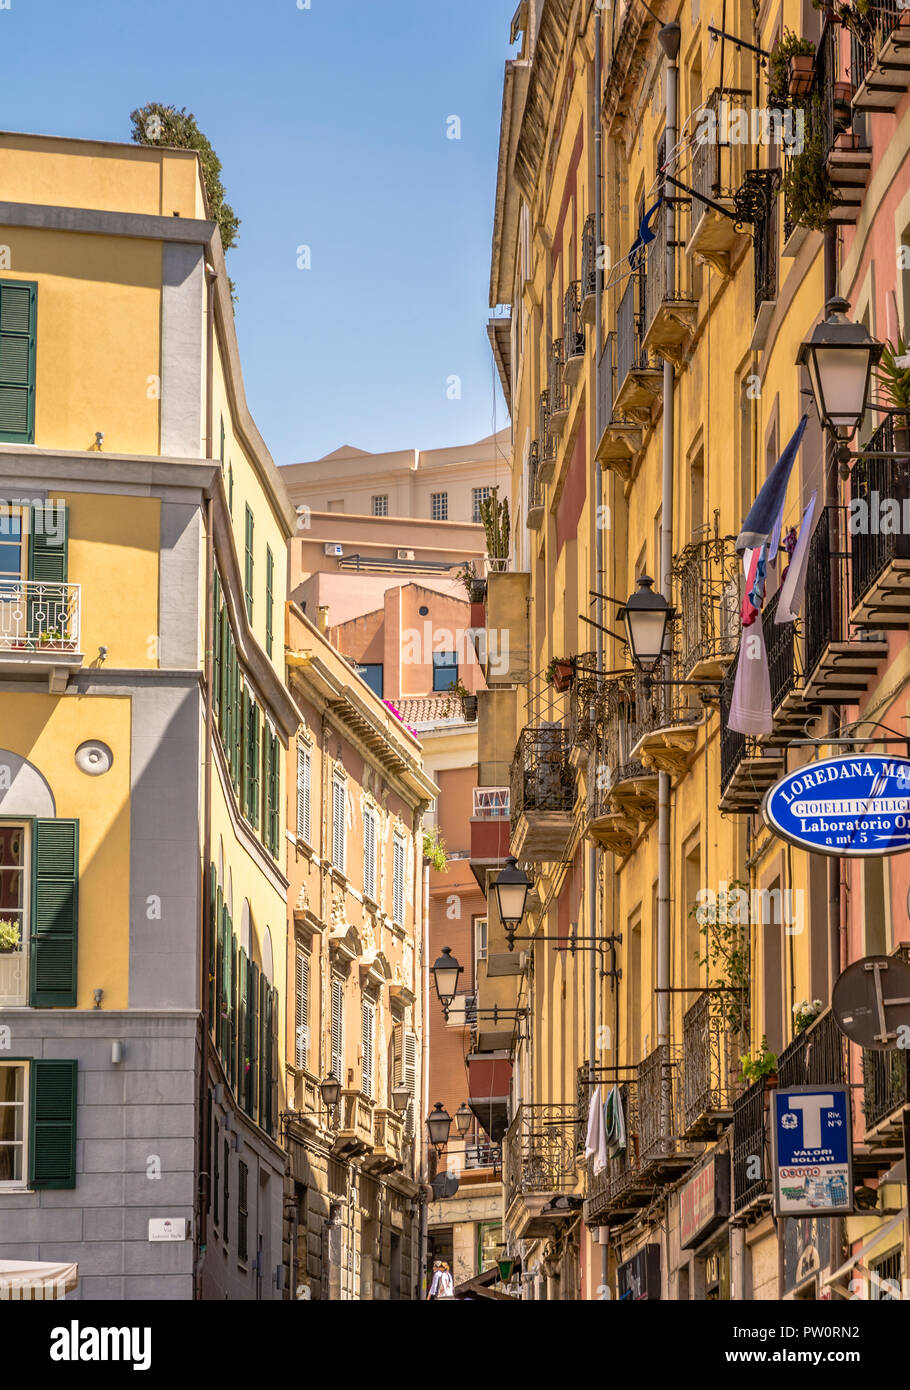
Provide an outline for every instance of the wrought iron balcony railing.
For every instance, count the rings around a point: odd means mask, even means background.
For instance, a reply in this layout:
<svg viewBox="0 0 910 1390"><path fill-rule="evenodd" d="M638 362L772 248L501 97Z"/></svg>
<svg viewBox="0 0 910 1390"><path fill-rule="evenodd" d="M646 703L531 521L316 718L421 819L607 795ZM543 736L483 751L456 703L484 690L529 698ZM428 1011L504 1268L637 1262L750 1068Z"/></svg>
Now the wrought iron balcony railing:
<svg viewBox="0 0 910 1390"><path fill-rule="evenodd" d="M508 787L474 787L473 792L473 799L472 812L473 818L482 819L493 819L508 818L509 812L510 793Z"/></svg>
<svg viewBox="0 0 910 1390"><path fill-rule="evenodd" d="M630 372L634 370L646 369L650 365L648 353L642 345L644 335L642 321L644 314L643 306L645 279L644 270L640 268L630 276L617 313L616 344L616 397L620 393Z"/></svg>
<svg viewBox="0 0 910 1390"><path fill-rule="evenodd" d="M729 141L730 123L723 104L730 108L749 108L751 104L751 92L733 88L716 88L710 93L704 108L713 115L715 138L708 138L713 126L705 121L704 128L706 138L702 141L696 139L692 160L692 187L694 191L715 202L730 200L741 184L745 165L745 147L742 143ZM707 206L695 199L692 209L692 223L696 223Z"/></svg>
<svg viewBox="0 0 910 1390"><path fill-rule="evenodd" d="M895 532L871 525L872 513L881 506L881 499L894 499L902 519L906 507L910 507L910 431L902 424L900 416L888 415L865 446L867 451L853 466L850 479L853 504L865 503L867 522L851 536L852 568L852 598L854 607L864 598L892 561L910 559L910 534L901 522ZM871 456L876 452L897 453L905 450L908 456L895 459ZM862 517L862 508L857 506L857 515Z"/></svg>
<svg viewBox="0 0 910 1390"><path fill-rule="evenodd" d="M528 504L529 512L537 508L542 508L544 502L543 485L539 477L539 441L535 439L531 442L528 461Z"/></svg>
<svg viewBox="0 0 910 1390"><path fill-rule="evenodd" d="M642 1181L639 1160L639 1138L638 1089L636 1081L626 1081L618 1087L626 1133L626 1146L619 1154L609 1159L606 1166L598 1173L593 1172L593 1164L589 1162L586 1177L586 1218L602 1218L612 1210L627 1210L638 1205L633 1196L637 1189L644 1195L649 1186Z"/></svg>
<svg viewBox="0 0 910 1390"><path fill-rule="evenodd" d="M846 1039L837 1026L829 1008L784 1048L778 1059L778 1071L779 1085L784 1088L802 1085L844 1085L847 1080L847 1050Z"/></svg>
<svg viewBox="0 0 910 1390"><path fill-rule="evenodd" d="M901 23L906 24L906 7L898 0L868 0L868 4L862 16L857 15L851 33L851 76L854 89L858 90L877 65L880 51ZM891 73L889 81L896 86L895 74ZM881 109L894 109L889 104L883 103ZM887 78L887 68L883 75Z"/></svg>
<svg viewBox="0 0 910 1390"><path fill-rule="evenodd" d="M550 424L549 399L549 391L544 389L539 398L538 416L539 460L541 464L549 463L555 460L558 446L558 435L551 431Z"/></svg>
<svg viewBox="0 0 910 1390"><path fill-rule="evenodd" d="M591 746L595 738L598 722L602 715L602 697L605 681L598 671L597 652L577 653L575 660L575 677L573 683L568 720L568 735L570 744L575 747L586 748Z"/></svg>
<svg viewBox="0 0 910 1390"><path fill-rule="evenodd" d="M568 387L564 379L565 353L565 344L563 336L553 340L550 356L548 382L548 407L550 418L564 416L568 409Z"/></svg>
<svg viewBox="0 0 910 1390"><path fill-rule="evenodd" d="M81 586L77 584L3 578L0 582L0 651L45 652L78 652L80 643Z"/></svg>
<svg viewBox="0 0 910 1390"><path fill-rule="evenodd" d="M586 219L583 227L582 238L581 263L581 296L583 301L596 294L597 256L597 238L594 213L590 213Z"/></svg>
<svg viewBox="0 0 910 1390"><path fill-rule="evenodd" d="M501 1145L486 1142L467 1146L463 1153L463 1166L466 1170L489 1169L497 1170L501 1168L502 1162L502 1149Z"/></svg>
<svg viewBox="0 0 910 1390"><path fill-rule="evenodd" d="M605 770L602 776L598 776L595 791L605 806L611 789L616 783L633 776L644 775L645 769L640 760L632 758L632 752L647 726L647 710L643 683L636 673L606 679L603 695L603 737L599 751L603 755L598 761Z"/></svg>
<svg viewBox="0 0 910 1390"><path fill-rule="evenodd" d="M678 616L677 640L680 670L685 678L697 671L707 676L724 670L737 651L740 635L741 565L734 549L734 538L716 536L691 542L675 559L673 571L674 602Z"/></svg>
<svg viewBox="0 0 910 1390"><path fill-rule="evenodd" d="M575 1128L577 1109L574 1104L521 1104L505 1136L503 1147L503 1170L506 1209L519 1195L533 1193L571 1193L576 1186L576 1157Z"/></svg>
<svg viewBox="0 0 910 1390"><path fill-rule="evenodd" d="M685 1131L694 1137L713 1133L718 1119L731 1114L739 1075L739 1060L745 1048L745 1006L740 1006L738 996L725 995L704 991L683 1015L683 1116ZM737 1017L737 1010L740 1014L738 1028L731 1028L731 1015Z"/></svg>
<svg viewBox="0 0 910 1390"><path fill-rule="evenodd" d="M786 696L794 687L796 676L794 628L793 622L777 624L775 620L780 594L779 589L765 605L761 617L764 641L767 654L771 693L772 710L776 710Z"/></svg>
<svg viewBox="0 0 910 1390"><path fill-rule="evenodd" d="M814 670L826 646L834 638L834 621L831 586L832 566L837 562L832 553L837 547L831 545L832 523L837 519L832 516L833 508L825 507L811 538L807 562L804 612L805 669L808 674Z"/></svg>
<svg viewBox="0 0 910 1390"><path fill-rule="evenodd" d="M605 344L598 362L598 373L597 377L598 397L599 427L601 431L609 424L612 418L614 395L614 372L613 359L615 336L611 331L607 336Z"/></svg>
<svg viewBox="0 0 910 1390"><path fill-rule="evenodd" d="M721 765L720 788L722 794L727 790L739 766L747 754L747 736L729 727L729 718L739 657L737 656L729 667L720 687L719 716L720 722L720 761Z"/></svg>
<svg viewBox="0 0 910 1390"><path fill-rule="evenodd" d="M585 351L585 330L581 312L581 290L579 281L573 281L566 292L564 302L564 343L565 363L567 368L574 360L583 359Z"/></svg>
<svg viewBox="0 0 910 1390"><path fill-rule="evenodd" d="M742 1211L768 1193L768 1172L766 1154L767 1141L765 1099L765 1082L762 1078L746 1088L733 1104L733 1213Z"/></svg>
<svg viewBox="0 0 910 1390"><path fill-rule="evenodd" d="M661 1044L638 1066L639 1144L639 1161L642 1172L653 1168L656 1172L668 1166L678 1167L694 1159L697 1149L684 1138L682 1087L680 1083L681 1059L679 1051L667 1044Z"/></svg>
<svg viewBox="0 0 910 1390"><path fill-rule="evenodd" d="M876 1129L890 1119L898 1123L904 1106L910 1105L910 1068L907 1064L907 1049L897 1047L891 1051L881 1052L864 1049L862 1056L863 1086L863 1107L867 1132ZM910 961L910 949L901 946L894 954L896 958L905 962Z"/></svg>
<svg viewBox="0 0 910 1390"><path fill-rule="evenodd" d="M665 197L653 226L655 236L648 246L644 328L646 334L661 307L669 302L690 300L691 295L689 260L685 253L690 214L690 199L686 197ZM669 276L672 265L672 284Z"/></svg>
<svg viewBox="0 0 910 1390"><path fill-rule="evenodd" d="M510 809L513 828L519 816L537 812L555 812L572 813L575 797L575 771L569 759L570 746L566 729L557 723L525 727L520 734L511 767Z"/></svg>

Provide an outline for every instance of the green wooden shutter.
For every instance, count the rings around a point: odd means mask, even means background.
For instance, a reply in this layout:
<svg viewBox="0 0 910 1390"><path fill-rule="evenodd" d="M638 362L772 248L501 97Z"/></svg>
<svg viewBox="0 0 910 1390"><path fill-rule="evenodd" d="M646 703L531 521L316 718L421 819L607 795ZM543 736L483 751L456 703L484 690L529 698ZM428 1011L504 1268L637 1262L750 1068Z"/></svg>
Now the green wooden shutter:
<svg viewBox="0 0 910 1390"><path fill-rule="evenodd" d="M213 589L212 650L212 696L214 712L217 716L220 712L221 688L221 631L223 620L223 613L221 601L221 588L219 575L216 570L214 576Z"/></svg>
<svg viewBox="0 0 910 1390"><path fill-rule="evenodd" d="M250 1098L249 1113L253 1121L257 1120L260 1090L259 1079L260 1052L259 1039L259 1025L260 1011L259 1002L261 985L259 967L252 961L250 967L249 1010L248 1024L250 1065Z"/></svg>
<svg viewBox="0 0 910 1390"><path fill-rule="evenodd" d="M253 514L249 506L245 507L245 581L244 586L246 607L248 619L252 624L253 616L254 549L254 521Z"/></svg>
<svg viewBox="0 0 910 1390"><path fill-rule="evenodd" d="M68 1060L34 1060L29 1065L30 1106L29 1184L33 1188L73 1188L76 1184L75 1161L76 1129L77 1062Z"/></svg>
<svg viewBox="0 0 910 1390"><path fill-rule="evenodd" d="M274 596L273 592L274 586L274 560L271 549L267 546L266 555L266 651L269 656L273 656L273 618Z"/></svg>
<svg viewBox="0 0 910 1390"><path fill-rule="evenodd" d="M267 979L264 974L260 974L259 1013L259 1091L258 1122L261 1128L266 1128L270 1085L270 1058L268 1018L268 997L269 987Z"/></svg>
<svg viewBox="0 0 910 1390"><path fill-rule="evenodd" d="M279 1001L277 988L271 988L269 992L270 1008L270 1021L269 1040L270 1044L269 1093L269 1109L267 1131L273 1138L277 1134L278 1114L278 1073L279 1051L278 1033L279 1021Z"/></svg>
<svg viewBox="0 0 910 1390"><path fill-rule="evenodd" d="M228 1068L231 1084L236 1090L237 1066L237 1004L238 982L238 955L236 934L232 933L230 945L230 994L229 1017L230 1044Z"/></svg>
<svg viewBox="0 0 910 1390"><path fill-rule="evenodd" d="M238 1071L237 1092L238 1102L244 1111L248 1110L248 1023L248 961L245 950L241 947L238 954L239 979L238 992Z"/></svg>
<svg viewBox="0 0 910 1390"><path fill-rule="evenodd" d="M33 823L32 868L32 897L30 931L29 1003L32 1007L75 1006L77 973L78 873L78 820L37 820Z"/></svg>
<svg viewBox="0 0 910 1390"><path fill-rule="evenodd" d="M246 813L251 824L258 829L260 824L260 714L257 703L251 699L249 703L248 722L249 729L248 738L248 775Z"/></svg>
<svg viewBox="0 0 910 1390"><path fill-rule="evenodd" d="M37 285L33 283L2 281L0 285L0 442L34 444L36 350L36 319Z"/></svg>
<svg viewBox="0 0 910 1390"><path fill-rule="evenodd" d="M235 791L239 794L242 776L243 716L243 703L241 695L242 687L240 669L235 646L233 654L233 704L234 712L232 722L232 747L231 762L232 778Z"/></svg>
<svg viewBox="0 0 910 1390"><path fill-rule="evenodd" d="M32 504L29 522L29 579L51 583L63 583L67 581L68 567L68 510L64 503L52 500ZM53 512L53 526L48 526L49 516Z"/></svg>

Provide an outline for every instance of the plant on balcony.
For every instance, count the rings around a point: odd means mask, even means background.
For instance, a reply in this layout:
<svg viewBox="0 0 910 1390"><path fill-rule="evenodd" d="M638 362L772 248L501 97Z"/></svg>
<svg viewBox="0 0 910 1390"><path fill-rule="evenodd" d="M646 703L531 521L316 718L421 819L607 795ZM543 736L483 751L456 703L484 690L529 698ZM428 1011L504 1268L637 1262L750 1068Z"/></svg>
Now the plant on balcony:
<svg viewBox="0 0 910 1390"><path fill-rule="evenodd" d="M891 407L902 412L895 422L901 428L907 428L910 423L910 354L907 344L899 332L896 346L887 339L876 373L876 380Z"/></svg>
<svg viewBox="0 0 910 1390"><path fill-rule="evenodd" d="M546 682L552 685L558 692L563 693L570 689L575 676L576 666L575 657L554 658L550 660L544 674Z"/></svg>
<svg viewBox="0 0 910 1390"><path fill-rule="evenodd" d="M452 696L460 701L464 720L469 723L473 722L477 716L477 694L471 694L463 684L459 678L450 683L448 689Z"/></svg>
<svg viewBox="0 0 910 1390"><path fill-rule="evenodd" d="M790 160L783 176L781 185L791 222L813 230L824 230L837 196L827 168L827 152L824 141L824 127L821 98L815 93L807 121L807 134L803 150Z"/></svg>
<svg viewBox="0 0 910 1390"><path fill-rule="evenodd" d="M499 501L498 488L494 487L489 498L479 502L479 512L485 533L490 570L499 571L505 569L509 558L511 533L508 500Z"/></svg>
<svg viewBox="0 0 910 1390"><path fill-rule="evenodd" d="M748 885L741 880L731 880L723 891L710 895L708 904L696 903L689 910L699 925L704 939L704 953L698 963L706 968L709 980L713 980L723 991L719 997L719 1015L728 1032L743 1038L748 1029L748 1004L751 969L751 961L748 925L749 901Z"/></svg>
<svg viewBox="0 0 910 1390"><path fill-rule="evenodd" d="M8 953L17 950L20 944L20 934L18 922L12 919L0 919L0 953Z"/></svg>
<svg viewBox="0 0 910 1390"><path fill-rule="evenodd" d="M852 0L852 3L836 3L836 0L812 0L814 8L823 12L830 19L837 22L855 37L859 43L870 46L874 39L874 29L869 17L870 0Z"/></svg>
<svg viewBox="0 0 910 1390"><path fill-rule="evenodd" d="M742 1055L741 1060L741 1069L744 1080L752 1084L762 1079L771 1080L776 1084L778 1059L776 1054L772 1052L768 1046L767 1037L763 1035L759 1055L754 1058L750 1055Z"/></svg>
<svg viewBox="0 0 910 1390"><path fill-rule="evenodd" d="M423 831L423 859L429 863L431 867L441 872L447 872L447 858L445 842L437 826Z"/></svg>
<svg viewBox="0 0 910 1390"><path fill-rule="evenodd" d="M457 576L465 589L470 603L483 603L486 591L486 580L477 574L475 564L471 561L464 564L457 572Z"/></svg>
<svg viewBox="0 0 910 1390"><path fill-rule="evenodd" d="M793 1005L794 1025L794 1034L800 1034L822 1013L823 1005L821 1000L817 999L812 1001L803 1000Z"/></svg>
<svg viewBox="0 0 910 1390"><path fill-rule="evenodd" d="M769 103L773 106L779 106L787 103L791 93L790 83L791 59L814 59L815 47L811 41L796 34L789 29L785 29L781 38L777 40L771 50L768 67L769 77ZM811 79L811 61L808 65Z"/></svg>
<svg viewBox="0 0 910 1390"><path fill-rule="evenodd" d="M61 627L56 627L40 632L39 637L39 645L44 646L57 645L61 644L66 640L64 631Z"/></svg>

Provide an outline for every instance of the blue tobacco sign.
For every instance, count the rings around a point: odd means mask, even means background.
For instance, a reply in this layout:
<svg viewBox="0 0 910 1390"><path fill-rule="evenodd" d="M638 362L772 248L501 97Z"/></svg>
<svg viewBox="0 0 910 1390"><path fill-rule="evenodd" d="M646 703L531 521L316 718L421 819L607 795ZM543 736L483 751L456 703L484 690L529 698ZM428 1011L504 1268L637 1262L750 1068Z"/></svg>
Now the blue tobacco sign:
<svg viewBox="0 0 910 1390"><path fill-rule="evenodd" d="M772 1167L774 1182L774 1211L777 1216L820 1215L853 1212L851 1120L847 1087L842 1085L825 1086L800 1086L771 1090Z"/></svg>
<svg viewBox="0 0 910 1390"><path fill-rule="evenodd" d="M811 763L787 774L767 792L761 810L766 824L779 836L803 848L823 854L851 857L892 855L910 848L910 759L873 754L833 758Z"/></svg>

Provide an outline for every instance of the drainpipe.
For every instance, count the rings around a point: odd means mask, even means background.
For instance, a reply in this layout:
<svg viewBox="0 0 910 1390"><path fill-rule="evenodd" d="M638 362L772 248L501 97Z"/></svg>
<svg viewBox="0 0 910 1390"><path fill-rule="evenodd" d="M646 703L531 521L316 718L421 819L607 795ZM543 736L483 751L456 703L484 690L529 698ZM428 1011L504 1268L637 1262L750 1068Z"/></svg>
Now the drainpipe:
<svg viewBox="0 0 910 1390"><path fill-rule="evenodd" d="M415 1116L415 1145L420 1135L420 1177L421 1187L420 1218L420 1269L418 1291L418 1298L425 1296L427 1272L428 1219L426 1186L429 1180L427 1164L428 1157L425 1129L419 1110L428 1108L429 1084L429 1015L430 1003L429 970L429 916L430 894L430 864L423 861L423 908L421 928L421 940L423 997L422 1004L423 1017L421 1030L422 1066L421 1107L414 1107L418 1112Z"/></svg>
<svg viewBox="0 0 910 1390"><path fill-rule="evenodd" d="M206 1251L208 1203L211 1177L208 1167L211 1145L208 1098L210 1007L209 961L212 935L211 890L212 835L211 814L212 786L212 746L214 734L213 690L214 499L210 495L205 504L206 545L205 566L206 605L204 635L205 727L201 896L200 991L201 1053L197 1095L199 1147L197 1196L198 1206L195 1241L194 1299L202 1299L202 1274ZM205 401L206 458L212 459L213 420L214 314L215 272L206 263L206 368Z"/></svg>
<svg viewBox="0 0 910 1390"><path fill-rule="evenodd" d="M602 226L601 28L601 12L599 8L595 13L594 36L594 83L592 116L594 159L595 272L594 429L595 449L603 427L599 386L600 358L602 346L603 280L600 250ZM593 1098L596 1081L595 1057L597 1041L598 977L599 954L592 947L588 953L588 1046L589 1086L587 1091L589 1102ZM602 517L603 479L601 466L595 457L594 462L595 527L595 593L603 593L603 534ZM590 934L593 941L598 935L598 869L596 848L592 841L588 850L589 907ZM596 670L604 670L603 613L603 599L596 599Z"/></svg>
<svg viewBox="0 0 910 1390"><path fill-rule="evenodd" d="M671 933L670 910L671 885L670 824L670 776L662 770L659 774L658 801L658 849L657 1020L658 1045L670 1047L670 951ZM673 532L673 481L675 414L675 377L673 363L665 359L663 367L661 550L660 561L662 594L670 602ZM667 59L665 142L668 159L675 147L677 135L679 24L672 21L659 30L658 37ZM666 286L668 296L675 290L675 209L669 201L666 205ZM661 1134L668 1141L672 1131L670 1109L670 1079L668 1069L661 1080Z"/></svg>

